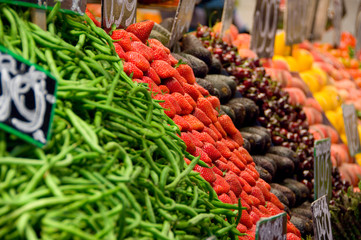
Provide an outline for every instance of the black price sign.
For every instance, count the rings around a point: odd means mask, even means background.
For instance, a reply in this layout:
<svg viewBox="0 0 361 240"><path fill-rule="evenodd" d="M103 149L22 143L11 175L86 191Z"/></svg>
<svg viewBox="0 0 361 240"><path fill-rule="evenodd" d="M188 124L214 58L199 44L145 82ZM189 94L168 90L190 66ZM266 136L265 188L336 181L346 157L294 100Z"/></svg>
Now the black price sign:
<svg viewBox="0 0 361 240"><path fill-rule="evenodd" d="M340 0L333 0L333 18L334 36L334 44L335 46L339 46L341 38L341 30L342 16L343 8L342 1Z"/></svg>
<svg viewBox="0 0 361 240"><path fill-rule="evenodd" d="M55 79L50 76L51 75L38 66L31 63L19 56L0 46L0 128L13 134L18 136L23 139L40 147L45 145L50 136L49 132L52 123L55 105L57 83Z"/></svg>
<svg viewBox="0 0 361 240"><path fill-rule="evenodd" d="M286 0L286 12L284 20L285 31L286 35L286 44L291 45L303 42L307 31L307 27L308 5L310 0L302 0L304 1L296 0Z"/></svg>
<svg viewBox="0 0 361 240"><path fill-rule="evenodd" d="M0 2L4 2L19 5L30 7L40 8L45 9L51 8L55 5L57 1L55 0L0 0ZM61 3L61 9L65 12L69 13L73 13L84 14L86 9L86 0L62 0Z"/></svg>
<svg viewBox="0 0 361 240"><path fill-rule="evenodd" d="M274 43L275 35L277 30L278 16L278 12L280 0L257 0L256 7L254 14L252 33L251 45L251 49L256 52L257 56L261 58L272 58L274 51Z"/></svg>
<svg viewBox="0 0 361 240"><path fill-rule="evenodd" d="M222 20L221 33L221 37L223 37L226 31L229 30L230 27L232 23L233 17L233 13L235 5L235 0L225 0L222 15Z"/></svg>
<svg viewBox="0 0 361 240"><path fill-rule="evenodd" d="M168 45L169 49L170 48L179 40L181 39L184 33L188 32L192 18L195 4L197 0L179 0L179 4L178 5L173 23L170 37Z"/></svg>
<svg viewBox="0 0 361 240"><path fill-rule="evenodd" d="M269 240L267 239L276 240L286 240L287 228L287 217L285 212L284 212L274 216L266 218L262 218L257 222L256 227L256 240Z"/></svg>
<svg viewBox="0 0 361 240"><path fill-rule="evenodd" d="M102 27L106 29L110 29L114 23L117 28L125 28L132 24L136 22L136 16L137 0L102 0Z"/></svg>
<svg viewBox="0 0 361 240"><path fill-rule="evenodd" d="M355 28L356 38L356 50L358 53L361 49L361 1L358 7L358 11L357 11L355 27L356 29Z"/></svg>
<svg viewBox="0 0 361 240"><path fill-rule="evenodd" d="M312 31L315 15L316 13L318 0L308 0L307 10L306 25L306 35L305 37L310 40L312 39Z"/></svg>
<svg viewBox="0 0 361 240"><path fill-rule="evenodd" d="M356 154L360 152L361 149L359 136L358 132L357 121L356 111L354 105L352 104L343 104L342 107L343 112L343 116L345 131L347 139L347 143L351 156L355 156Z"/></svg>
<svg viewBox="0 0 361 240"><path fill-rule="evenodd" d="M330 157L331 157L330 150L331 152L331 142L329 138L326 139L318 140L314 142L314 192L315 200L324 195L327 195L328 200L330 200L332 196L332 181L331 177L332 165Z"/></svg>
<svg viewBox="0 0 361 240"><path fill-rule="evenodd" d="M324 195L315 201L311 204L311 208L313 215L313 221L314 235L316 240L333 240L332 230L331 225L331 218L327 200L326 195Z"/></svg>
<svg viewBox="0 0 361 240"><path fill-rule="evenodd" d="M319 0L317 5L317 9L314 18L312 33L312 40L321 40L323 35L325 31L327 21L328 17L328 11L330 0Z"/></svg>

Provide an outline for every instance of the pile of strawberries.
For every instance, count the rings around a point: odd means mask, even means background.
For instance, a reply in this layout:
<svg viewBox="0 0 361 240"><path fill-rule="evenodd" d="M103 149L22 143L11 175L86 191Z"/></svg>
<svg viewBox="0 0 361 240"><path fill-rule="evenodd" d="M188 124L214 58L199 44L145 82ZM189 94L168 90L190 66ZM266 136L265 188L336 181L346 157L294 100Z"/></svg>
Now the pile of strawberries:
<svg viewBox="0 0 361 240"><path fill-rule="evenodd" d="M284 207L275 195L270 192L270 185L262 180L255 168L255 164L249 153L242 147L243 141L241 134L227 115L219 116L220 103L218 98L211 96L206 90L196 83L194 74L190 66L180 63L170 54L170 50L164 46L157 40L148 38L154 24L151 20L130 25L126 30L114 30L111 35L116 51L120 58L124 59L124 71L137 83L147 83L154 99L163 100L160 104L165 110L166 114L178 125L181 131L181 137L187 146L187 152L199 157L212 168L205 168L197 165L194 170L199 172L201 176L211 184L222 202L233 204L237 204L240 197L242 205L248 209L243 211L240 222L237 228L240 232L249 234L239 239L255 239L256 222L262 217L268 217L283 212ZM289 220L287 224L288 239L300 239L300 232ZM190 160L184 159L188 164Z"/></svg>

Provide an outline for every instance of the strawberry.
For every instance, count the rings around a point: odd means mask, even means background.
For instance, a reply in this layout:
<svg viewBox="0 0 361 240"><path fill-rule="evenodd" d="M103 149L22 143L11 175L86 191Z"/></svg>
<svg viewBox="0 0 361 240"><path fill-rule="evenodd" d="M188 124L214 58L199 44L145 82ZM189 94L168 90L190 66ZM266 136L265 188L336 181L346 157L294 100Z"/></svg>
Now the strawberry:
<svg viewBox="0 0 361 240"><path fill-rule="evenodd" d="M252 219L253 224L256 224L259 219L261 218L257 211L252 210L255 208L256 209L255 207L252 207L252 209L249 214L251 219Z"/></svg>
<svg viewBox="0 0 361 240"><path fill-rule="evenodd" d="M229 156L229 161L232 162L238 169L240 174L240 171L243 171L245 168L245 166L242 161L238 158L236 154L232 153L231 154L230 158Z"/></svg>
<svg viewBox="0 0 361 240"><path fill-rule="evenodd" d="M166 96L159 94L158 94L152 98L163 101L165 102L159 102L159 103L164 109L165 114L169 117L172 118L174 117L176 112L172 104L166 97Z"/></svg>
<svg viewBox="0 0 361 240"><path fill-rule="evenodd" d="M227 136L227 140L229 141L234 145L235 149L237 149L241 146L229 136Z"/></svg>
<svg viewBox="0 0 361 240"><path fill-rule="evenodd" d="M261 212L258 208L253 206L252 209L253 212L257 213L257 215L259 215L261 217L268 217L266 215Z"/></svg>
<svg viewBox="0 0 361 240"><path fill-rule="evenodd" d="M209 90L207 90L201 86L197 83L195 81L194 85L198 91L203 95L201 96L208 97L210 95L208 91Z"/></svg>
<svg viewBox="0 0 361 240"><path fill-rule="evenodd" d="M212 160L209 157L201 148L197 147L196 146L196 150L194 154L192 155L196 156L200 156L200 160L201 160L206 163L208 164L212 164ZM191 135L193 134L188 134Z"/></svg>
<svg viewBox="0 0 361 240"><path fill-rule="evenodd" d="M269 201L271 199L271 195L272 195L265 185L263 184L258 180L256 182L256 186L261 190L264 197L266 201Z"/></svg>
<svg viewBox="0 0 361 240"><path fill-rule="evenodd" d="M243 157L243 156L238 150L234 150L232 153L237 156L237 160L234 161L234 162L241 170L245 169L241 166L243 165L245 167L247 163L247 162ZM239 160L240 161L243 162L238 164L240 164L239 166L237 165Z"/></svg>
<svg viewBox="0 0 361 240"><path fill-rule="evenodd" d="M247 227L244 225L240 223L237 225L237 230L241 233L243 233L247 231Z"/></svg>
<svg viewBox="0 0 361 240"><path fill-rule="evenodd" d="M154 47L159 47L163 49L167 54L170 54L170 50L162 44L159 40L155 39L148 39L147 42L148 40L149 47L153 48Z"/></svg>
<svg viewBox="0 0 361 240"><path fill-rule="evenodd" d="M252 163L253 161L252 157L251 156L248 152L247 150L242 147L239 147L237 150L243 155L247 162L247 164Z"/></svg>
<svg viewBox="0 0 361 240"><path fill-rule="evenodd" d="M183 83L183 87L185 92L189 94L194 100L195 101L197 101L198 98L203 97L199 91L194 87L195 86L187 83Z"/></svg>
<svg viewBox="0 0 361 240"><path fill-rule="evenodd" d="M125 53L123 49L119 43L115 42L113 43L115 44L113 44L115 48L116 53L118 54L119 58L124 59L125 59Z"/></svg>
<svg viewBox="0 0 361 240"><path fill-rule="evenodd" d="M86 14L93 22L97 27L101 27L101 24L90 11L87 7L86 9L86 13L85 11Z"/></svg>
<svg viewBox="0 0 361 240"><path fill-rule="evenodd" d="M143 71L147 71L150 67L150 65L147 59L142 55L138 53L133 51L130 51L125 53L125 60L128 62L130 62L136 65L139 69Z"/></svg>
<svg viewBox="0 0 361 240"><path fill-rule="evenodd" d="M215 180L212 184L213 189L217 192L216 193L219 195L223 193L228 193L230 189L230 187L228 183L227 183L225 179L217 174L216 175L216 182Z"/></svg>
<svg viewBox="0 0 361 240"><path fill-rule="evenodd" d="M181 135L181 139L183 140L187 147L186 151L191 154L194 154L196 152L196 148L193 142L189 136L186 132L182 132Z"/></svg>
<svg viewBox="0 0 361 240"><path fill-rule="evenodd" d="M293 233L289 232L289 234L288 232L286 236L287 240L300 240L302 239Z"/></svg>
<svg viewBox="0 0 361 240"><path fill-rule="evenodd" d="M217 115L214 114L213 110L214 110L212 105L206 98L202 97L197 100L197 107L199 108L210 118L213 123L213 124L218 121L217 119ZM219 130L217 126L216 127L220 132L222 135L223 137L223 133Z"/></svg>
<svg viewBox="0 0 361 240"><path fill-rule="evenodd" d="M223 143L222 139L223 139L221 134L220 133L214 125L215 124L210 124L209 128L217 135L217 139L218 141L222 141Z"/></svg>
<svg viewBox="0 0 361 240"><path fill-rule="evenodd" d="M226 164L228 163L228 160L222 156L217 160L219 160Z"/></svg>
<svg viewBox="0 0 361 240"><path fill-rule="evenodd" d="M144 76L143 75L142 81L143 83L147 83L148 85L149 91L156 93L161 93L161 90L159 88L154 82L151 78Z"/></svg>
<svg viewBox="0 0 361 240"><path fill-rule="evenodd" d="M237 130L237 132L230 137L240 146L243 146L244 142L243 138L240 132Z"/></svg>
<svg viewBox="0 0 361 240"><path fill-rule="evenodd" d="M197 107L197 105L193 98L187 93L185 93L184 96L188 102L193 108L193 109Z"/></svg>
<svg viewBox="0 0 361 240"><path fill-rule="evenodd" d="M189 134L189 135L194 143L196 147L201 148L204 146L203 142L201 142L198 138L197 136L192 133ZM184 118L183 120L185 121ZM190 129L189 131L191 131Z"/></svg>
<svg viewBox="0 0 361 240"><path fill-rule="evenodd" d="M122 47L125 52L131 51L131 40L129 35L128 32L122 29L118 29L113 31L111 37L113 40L117 40L116 43L117 43Z"/></svg>
<svg viewBox="0 0 361 240"><path fill-rule="evenodd" d="M214 96L208 96L207 99L212 105L214 109L216 109L218 112L220 109L220 101L218 97Z"/></svg>
<svg viewBox="0 0 361 240"><path fill-rule="evenodd" d="M257 181L257 183L259 183L261 185L265 186L268 191L272 190L271 189L271 188L270 184L269 184L262 179L260 177Z"/></svg>
<svg viewBox="0 0 361 240"><path fill-rule="evenodd" d="M250 194L252 190L252 188L248 182L242 178L240 177L238 177L238 179L241 185L242 185L242 189L248 194Z"/></svg>
<svg viewBox="0 0 361 240"><path fill-rule="evenodd" d="M218 160L221 156L220 152L214 147L215 146L209 143L204 143L203 150L212 160L213 161L214 161Z"/></svg>
<svg viewBox="0 0 361 240"><path fill-rule="evenodd" d="M151 67L146 71L145 70L144 75L151 78L158 86L161 82L161 81L155 70ZM168 92L169 94L169 89Z"/></svg>
<svg viewBox="0 0 361 240"><path fill-rule="evenodd" d="M296 235L297 237L301 238L301 234L299 230L290 222L288 220L287 225L287 233L292 233Z"/></svg>
<svg viewBox="0 0 361 240"><path fill-rule="evenodd" d="M218 141L218 137L216 133L210 128L209 127L205 127L203 131L208 133L213 139L213 140Z"/></svg>
<svg viewBox="0 0 361 240"><path fill-rule="evenodd" d="M202 131L204 127L204 124L195 117L193 115L189 114L184 116L183 115L183 119L189 123L191 127L191 129L198 131Z"/></svg>
<svg viewBox="0 0 361 240"><path fill-rule="evenodd" d="M202 110L196 107L194 110L193 115L199 120L206 126L209 126L212 122Z"/></svg>
<svg viewBox="0 0 361 240"><path fill-rule="evenodd" d="M179 82L173 77L171 77L163 80L163 84L167 86L167 87L171 93L177 93L175 92L182 94L183 96L185 92L184 92L183 88Z"/></svg>
<svg viewBox="0 0 361 240"><path fill-rule="evenodd" d="M220 115L222 116L218 117L218 120L222 126L222 127L226 132L227 134L232 136L239 132L237 128L235 127L231 118L227 115Z"/></svg>
<svg viewBox="0 0 361 240"><path fill-rule="evenodd" d="M231 199L231 203L234 204L238 204L238 200L235 194L231 189L227 194L230 198Z"/></svg>
<svg viewBox="0 0 361 240"><path fill-rule="evenodd" d="M216 175L211 168L208 168L202 167L198 165L196 165L194 169L194 171L199 172L203 179L205 179L207 182L212 183L217 180Z"/></svg>
<svg viewBox="0 0 361 240"><path fill-rule="evenodd" d="M173 77L178 73L171 65L166 62L162 60L154 60L151 64L151 66L156 72L161 79L165 79L168 78Z"/></svg>
<svg viewBox="0 0 361 240"><path fill-rule="evenodd" d="M191 162L188 158L187 158L184 158L184 162L185 161L188 166Z"/></svg>
<svg viewBox="0 0 361 240"><path fill-rule="evenodd" d="M256 181L258 180L260 175L259 174L253 165L248 164L246 167L245 171L247 171Z"/></svg>
<svg viewBox="0 0 361 240"><path fill-rule="evenodd" d="M185 64L180 64L176 69L180 74L180 75L186 79L187 83L191 84L191 85L195 83L196 80L192 69L189 65Z"/></svg>
<svg viewBox="0 0 361 240"><path fill-rule="evenodd" d="M199 133L201 141L204 143L209 143L213 145L213 146L215 145L215 141L214 140L207 132L201 131L203 132Z"/></svg>
<svg viewBox="0 0 361 240"><path fill-rule="evenodd" d="M228 167L227 163L225 163L220 160L216 160L214 161L213 161L216 166L223 172L227 172L229 171L229 167Z"/></svg>
<svg viewBox="0 0 361 240"><path fill-rule="evenodd" d="M225 177L226 181L229 183L230 187L230 188L234 193L237 198L241 193L242 191L242 187L239 181L237 176L233 173L228 171Z"/></svg>
<svg viewBox="0 0 361 240"><path fill-rule="evenodd" d="M136 65L130 62L124 62L123 65L123 71L129 76L133 75L132 76L132 78L136 78L141 79L143 78L143 73L140 69L136 67Z"/></svg>
<svg viewBox="0 0 361 240"><path fill-rule="evenodd" d="M267 208L261 205L259 205L258 208L263 215L267 217L271 216L271 215Z"/></svg>
<svg viewBox="0 0 361 240"><path fill-rule="evenodd" d="M233 152L235 148L235 147L232 141L229 141L228 138L221 138L221 142L225 144L229 149L232 153ZM212 127L211 125L210 127Z"/></svg>
<svg viewBox="0 0 361 240"><path fill-rule="evenodd" d="M222 194L218 196L219 200L223 202L224 203L232 204L232 201L230 197L225 193Z"/></svg>
<svg viewBox="0 0 361 240"><path fill-rule="evenodd" d="M214 125L218 131L219 131L223 138L226 138L227 136L226 132L224 130L221 125L218 121L212 123L214 124ZM206 113L209 118L211 116ZM215 116L214 113L213 116ZM202 110L204 111L203 108Z"/></svg>
<svg viewBox="0 0 361 240"><path fill-rule="evenodd" d="M177 115L175 115L172 120L174 121L181 130L182 131L186 132L187 131L191 130L191 128L188 122L185 121L181 116ZM193 143L194 143L193 138L191 138Z"/></svg>
<svg viewBox="0 0 361 240"><path fill-rule="evenodd" d="M255 186L251 188L253 189L252 190L251 195L255 197L260 200L260 204L263 205L265 204L265 199L263 194L261 190L256 186Z"/></svg>
<svg viewBox="0 0 361 240"><path fill-rule="evenodd" d="M241 206L246 208L247 211L250 212L251 208L249 204L240 196L237 198L241 199Z"/></svg>
<svg viewBox="0 0 361 240"><path fill-rule="evenodd" d="M229 158L230 158L232 152L229 149L223 142L219 141L217 141L215 147L216 145L217 150L219 150L222 156L228 159Z"/></svg>
<svg viewBox="0 0 361 240"><path fill-rule="evenodd" d="M170 93L169 89L164 85L159 85L159 89L160 89L162 94L165 94ZM154 81L154 80L152 77L153 81Z"/></svg>
<svg viewBox="0 0 361 240"><path fill-rule="evenodd" d="M267 201L265 206L268 211L270 215L276 215L283 212L282 210L281 210L275 205L271 202Z"/></svg>
<svg viewBox="0 0 361 240"><path fill-rule="evenodd" d="M148 20L145 21L136 23L129 25L125 30L132 33L137 37L144 43L146 43L147 38L148 39L154 25L154 23L155 22Z"/></svg>
<svg viewBox="0 0 361 240"><path fill-rule="evenodd" d="M260 205L260 200L252 195L249 195L249 200L250 198L252 202L252 206L256 206L256 207Z"/></svg>
<svg viewBox="0 0 361 240"><path fill-rule="evenodd" d="M244 191L243 190L239 196L243 201L244 199L244 202L250 206L253 206L253 202L249 195Z"/></svg>
<svg viewBox="0 0 361 240"><path fill-rule="evenodd" d="M170 61L172 66L174 66L178 64L178 60L175 58L170 54L168 54L169 61Z"/></svg>
<svg viewBox="0 0 361 240"><path fill-rule="evenodd" d="M180 115L186 115L190 114L193 110L193 108L187 100L185 96L178 92L175 92L171 94L177 101L182 110Z"/></svg>
<svg viewBox="0 0 361 240"><path fill-rule="evenodd" d="M131 51L137 52L138 53L142 55L146 58L148 62L151 62L153 59L153 53L151 48L147 46L143 43L141 42L135 41L131 43Z"/></svg>
<svg viewBox="0 0 361 240"><path fill-rule="evenodd" d="M158 47L152 47L151 50L152 48L153 59L156 60L161 60L167 62L171 67L171 63L172 63L169 59L168 55L162 48Z"/></svg>
<svg viewBox="0 0 361 240"><path fill-rule="evenodd" d="M177 72L175 76L174 76L182 85L182 87L184 83L187 83L187 80L183 77Z"/></svg>
<svg viewBox="0 0 361 240"><path fill-rule="evenodd" d="M246 210L242 210L241 219L240 218L240 223L244 225L249 229L250 228L252 228L253 224L252 220L250 216Z"/></svg>
<svg viewBox="0 0 361 240"><path fill-rule="evenodd" d="M284 206L276 196L272 193L270 193L270 201L279 208L279 209L284 210Z"/></svg>
<svg viewBox="0 0 361 240"><path fill-rule="evenodd" d="M238 175L242 172L241 171L232 161L228 161L227 164L230 170L231 171L237 175Z"/></svg>
<svg viewBox="0 0 361 240"><path fill-rule="evenodd" d="M211 167L213 168L211 169L215 172L214 173L222 177L224 176L223 172L217 167L215 165Z"/></svg>
<svg viewBox="0 0 361 240"><path fill-rule="evenodd" d="M255 186L256 184L256 183L253 177L246 171L242 171L240 174L241 179L242 178L250 184L248 185Z"/></svg>

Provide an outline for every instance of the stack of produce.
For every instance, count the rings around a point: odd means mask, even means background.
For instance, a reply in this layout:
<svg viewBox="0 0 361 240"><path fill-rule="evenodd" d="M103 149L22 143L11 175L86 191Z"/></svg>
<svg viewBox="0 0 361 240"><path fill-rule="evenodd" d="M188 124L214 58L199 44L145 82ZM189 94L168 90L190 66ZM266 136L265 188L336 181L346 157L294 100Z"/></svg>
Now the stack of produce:
<svg viewBox="0 0 361 240"><path fill-rule="evenodd" d="M237 235L242 235L236 228L241 209L239 205L225 204L218 200L210 184L191 169L197 164L203 164L199 159L185 152L186 147L181 139L177 137L178 127L164 113L162 107L153 100L146 88L133 82L122 70L123 66L113 47L113 40L101 29L96 27L89 18L70 16L58 12L60 2L47 17L49 33L29 21L30 9L0 4L1 18L1 28L0 41L5 47L50 71L59 84L51 139L44 149L36 148L11 134L0 131L0 239L178 239L199 239L214 235L220 238L237 239ZM190 163L187 167L184 160L185 155Z"/></svg>
<svg viewBox="0 0 361 240"><path fill-rule="evenodd" d="M187 145L187 152L194 156L199 156L210 168L196 165L195 171L200 172L201 176L210 183L222 202L234 204L240 200L245 209L242 213L237 229L249 235L239 239L254 238L256 222L262 217L270 216L281 212L284 207L274 194L270 192L271 186L260 178L253 161L246 149L242 147L243 139L241 134L234 125L230 117L226 115L219 115L220 103L219 99L211 96L207 90L197 84L195 76L199 76L201 70L207 74L209 68L203 63L201 67L206 67L197 72L184 62L196 65L202 61L183 52L183 61L178 60L171 54L169 49L163 46L160 41L148 38L154 25L149 21L131 25L125 30L114 30L109 34L115 42L115 48L120 58L125 59L124 70L136 82L148 85L154 99L159 100L161 105L165 108L165 113L177 124L181 131L180 136ZM288 236L298 238L300 233L291 222L287 222ZM205 50L202 46L199 51Z"/></svg>

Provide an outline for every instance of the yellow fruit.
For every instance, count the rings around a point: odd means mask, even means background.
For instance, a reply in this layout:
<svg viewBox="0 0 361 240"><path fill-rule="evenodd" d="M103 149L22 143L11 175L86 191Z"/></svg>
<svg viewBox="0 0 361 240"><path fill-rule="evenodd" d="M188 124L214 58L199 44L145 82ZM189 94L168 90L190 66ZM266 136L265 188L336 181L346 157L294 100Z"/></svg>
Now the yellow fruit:
<svg viewBox="0 0 361 240"><path fill-rule="evenodd" d="M315 78L311 72L307 71L308 72L301 72L300 75L303 80L308 86L311 92L314 93L319 91L320 87L319 83L317 79L318 78Z"/></svg>
<svg viewBox="0 0 361 240"><path fill-rule="evenodd" d="M335 95L331 92L327 91L322 91L314 93L314 97L319 103L324 111L335 110L338 106L337 95Z"/></svg>
<svg viewBox="0 0 361 240"><path fill-rule="evenodd" d="M341 129L338 125L338 121L337 118L338 116L336 112L334 111L326 111L325 114L327 118L337 131L338 132L340 132L340 128Z"/></svg>
<svg viewBox="0 0 361 240"><path fill-rule="evenodd" d="M274 47L274 55L286 56L289 55L290 51L290 47L288 46L286 46L285 39L285 33L284 31L280 31L280 32L276 34L275 38Z"/></svg>
<svg viewBox="0 0 361 240"><path fill-rule="evenodd" d="M347 139L346 134L341 134L340 137L343 142L347 145Z"/></svg>
<svg viewBox="0 0 361 240"><path fill-rule="evenodd" d="M311 70L313 73L317 74L319 82L321 86L325 86L327 84L328 80L328 76L325 71L324 71L320 68L314 64L313 63Z"/></svg>
<svg viewBox="0 0 361 240"><path fill-rule="evenodd" d="M286 60L289 66L291 72L292 71L296 72L300 71L298 69L298 64L295 58L291 56L288 56L287 55Z"/></svg>
<svg viewBox="0 0 361 240"><path fill-rule="evenodd" d="M304 49L297 49L293 50L293 56L296 60L298 64L298 68L300 72L306 71L310 69L311 69L312 65L313 65L314 59L311 53L308 51Z"/></svg>

